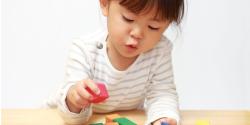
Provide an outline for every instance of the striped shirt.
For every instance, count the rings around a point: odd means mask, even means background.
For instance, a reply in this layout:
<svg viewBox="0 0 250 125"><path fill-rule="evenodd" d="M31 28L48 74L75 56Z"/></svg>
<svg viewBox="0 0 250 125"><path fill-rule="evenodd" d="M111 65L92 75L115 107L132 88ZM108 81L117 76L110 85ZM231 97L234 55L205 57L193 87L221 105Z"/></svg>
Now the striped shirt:
<svg viewBox="0 0 250 125"><path fill-rule="evenodd" d="M108 58L106 42L107 32L102 32L86 38L80 38L74 41L69 52L69 56L66 68L66 75L64 84L60 89L56 98L56 102L62 116L67 123L75 124L84 123L89 119L93 112L104 113L120 110L126 110L137 109L141 107L145 108L147 115L147 119L146 123L147 125L156 120L162 117L168 117L173 118L179 121L178 99L175 86L173 80L173 76L171 60L171 55L172 45L168 39L163 36L158 44L151 50L141 54L138 57L126 70L120 71L114 68ZM105 84L107 88L110 97L104 102L97 104L91 104L90 107L83 109L79 114L70 112L65 102L66 95L69 88L78 81L83 80L84 79L91 79L96 82L100 82Z"/></svg>

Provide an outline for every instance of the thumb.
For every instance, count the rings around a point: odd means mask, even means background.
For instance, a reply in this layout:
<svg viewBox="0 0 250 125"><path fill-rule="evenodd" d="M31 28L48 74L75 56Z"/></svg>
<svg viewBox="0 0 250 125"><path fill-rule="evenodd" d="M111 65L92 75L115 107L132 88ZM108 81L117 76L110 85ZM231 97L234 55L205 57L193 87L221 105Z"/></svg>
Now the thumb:
<svg viewBox="0 0 250 125"><path fill-rule="evenodd" d="M175 119L171 118L165 118L167 123L170 125L177 125L177 121Z"/></svg>

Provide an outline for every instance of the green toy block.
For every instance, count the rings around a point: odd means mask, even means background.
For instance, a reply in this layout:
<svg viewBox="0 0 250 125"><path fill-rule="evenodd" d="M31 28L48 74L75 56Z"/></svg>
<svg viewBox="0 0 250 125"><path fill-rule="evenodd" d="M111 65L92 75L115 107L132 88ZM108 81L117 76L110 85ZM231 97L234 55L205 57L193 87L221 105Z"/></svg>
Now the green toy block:
<svg viewBox="0 0 250 125"><path fill-rule="evenodd" d="M105 125L102 123L91 123L93 124L88 124L91 125Z"/></svg>
<svg viewBox="0 0 250 125"><path fill-rule="evenodd" d="M117 118L112 121L117 122L120 124L118 125L137 125L137 124L130 120L126 118L122 117L123 118Z"/></svg>

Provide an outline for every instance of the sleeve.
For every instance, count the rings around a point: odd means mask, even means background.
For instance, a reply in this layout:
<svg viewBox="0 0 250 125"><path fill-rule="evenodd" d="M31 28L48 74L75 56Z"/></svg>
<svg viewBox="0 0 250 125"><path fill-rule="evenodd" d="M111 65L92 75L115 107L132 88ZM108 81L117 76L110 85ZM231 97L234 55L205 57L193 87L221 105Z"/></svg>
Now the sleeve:
<svg viewBox="0 0 250 125"><path fill-rule="evenodd" d="M167 53L165 48L165 52L160 53L164 53L158 61L159 63L157 64L155 69L152 74L152 77L147 88L146 103L146 110L148 118L146 124L147 125L149 125L154 121L160 118L165 117L172 118L177 120L177 124L179 124L179 120L180 118L179 113L178 98L173 78L173 72L172 68L171 55L172 46L169 42L169 44L167 48Z"/></svg>
<svg viewBox="0 0 250 125"><path fill-rule="evenodd" d="M76 83L78 81L88 78L90 78L91 74L91 65L90 60L89 60L87 51L84 49L85 45L82 45L84 41L79 41L75 40L72 44L69 51L69 54L66 67L64 83L60 88L57 94L57 106L59 113L65 121L66 123L71 124L80 124L84 123L89 119L92 114L92 106L90 106L84 109L79 113L76 113L70 112L67 106L65 101L67 93L70 87Z"/></svg>

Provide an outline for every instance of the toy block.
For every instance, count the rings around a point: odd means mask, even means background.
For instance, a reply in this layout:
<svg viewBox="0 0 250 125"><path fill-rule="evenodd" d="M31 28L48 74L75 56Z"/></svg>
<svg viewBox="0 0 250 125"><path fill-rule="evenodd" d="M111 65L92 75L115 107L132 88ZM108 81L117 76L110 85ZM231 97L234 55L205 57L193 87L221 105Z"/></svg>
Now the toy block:
<svg viewBox="0 0 250 125"><path fill-rule="evenodd" d="M119 123L115 122L109 122L105 123L105 125L119 125Z"/></svg>
<svg viewBox="0 0 250 125"><path fill-rule="evenodd" d="M93 124L88 124L91 125L105 125L102 123L91 123Z"/></svg>
<svg viewBox="0 0 250 125"><path fill-rule="evenodd" d="M196 120L195 125L210 125L209 121L207 120Z"/></svg>
<svg viewBox="0 0 250 125"><path fill-rule="evenodd" d="M106 115L105 119L106 123L111 122L113 122L114 119L122 117L120 115L116 114L112 114L110 115Z"/></svg>
<svg viewBox="0 0 250 125"><path fill-rule="evenodd" d="M138 125L132 121L131 121L128 119L123 117L121 118L117 118L112 121L117 122L120 124L118 125Z"/></svg>
<svg viewBox="0 0 250 125"><path fill-rule="evenodd" d="M100 91L100 94L98 95L93 92L89 87L86 87L86 89L93 97L92 101L91 99L90 102L95 103L99 103L103 101L109 97L107 90L104 84L100 83L96 83Z"/></svg>
<svg viewBox="0 0 250 125"><path fill-rule="evenodd" d="M161 122L161 125L170 125L166 122Z"/></svg>

